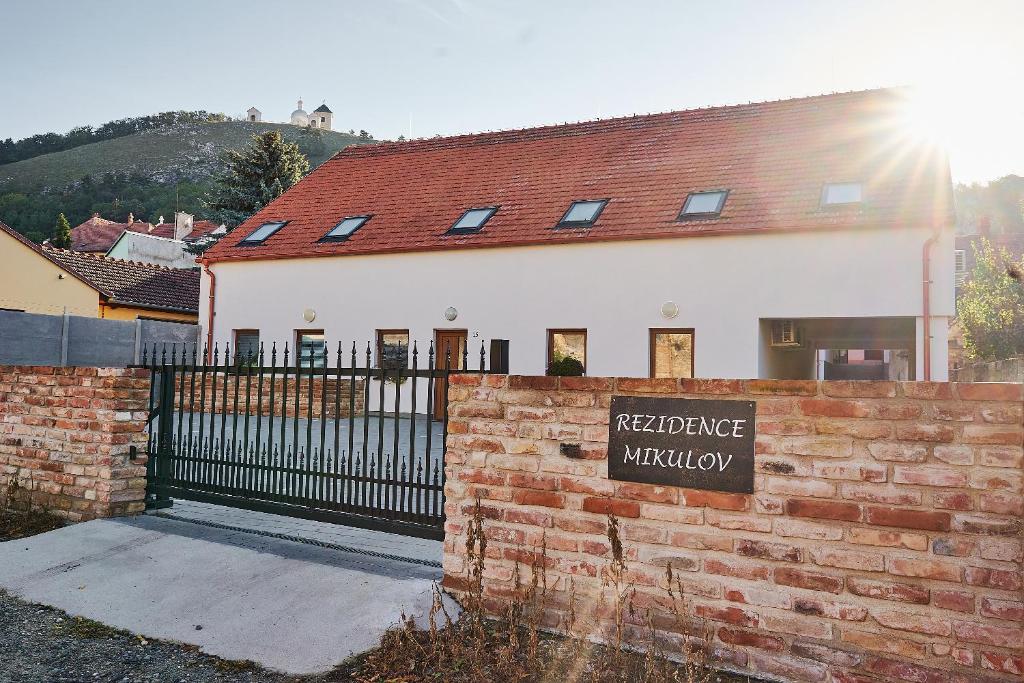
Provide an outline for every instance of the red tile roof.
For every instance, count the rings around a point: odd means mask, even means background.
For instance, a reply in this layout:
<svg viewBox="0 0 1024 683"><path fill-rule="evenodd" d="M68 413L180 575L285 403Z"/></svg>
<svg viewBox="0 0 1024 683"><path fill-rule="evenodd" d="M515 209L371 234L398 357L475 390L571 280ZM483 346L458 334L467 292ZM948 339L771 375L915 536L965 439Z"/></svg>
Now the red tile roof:
<svg viewBox="0 0 1024 683"><path fill-rule="evenodd" d="M198 313L200 278L199 269L175 269L138 262L110 258L97 254L37 245L0 221L0 231L4 232L94 289L110 302L158 310L167 310L188 313Z"/></svg>
<svg viewBox="0 0 1024 683"><path fill-rule="evenodd" d="M898 114L906 93L896 90L878 90L676 112L520 130L347 147L207 251L203 260L280 258L669 237L758 231L952 224L952 189L946 156L906 137ZM727 188L730 193L719 218L708 220L676 220L688 192ZM574 199L610 199L593 228L552 229ZM823 209L819 203L825 182L862 181L865 199L861 204ZM468 207L501 206L478 234L444 235ZM318 241L345 216L374 215L345 242ZM238 246L241 240L262 223L280 220L289 223L260 246Z"/></svg>
<svg viewBox="0 0 1024 683"><path fill-rule="evenodd" d="M95 215L72 229L72 249L85 252L107 252L125 230L169 238L174 238L174 223L165 223L153 224L141 221L130 223L121 223L108 220ZM194 241L207 235L218 228L219 224L206 220L196 220L193 224L193 230L184 237L185 241Z"/></svg>
<svg viewBox="0 0 1024 683"><path fill-rule="evenodd" d="M44 247L40 251L48 258L95 288L111 302L140 307L189 313L198 313L200 273L198 269L176 269L144 263L110 258L98 254Z"/></svg>

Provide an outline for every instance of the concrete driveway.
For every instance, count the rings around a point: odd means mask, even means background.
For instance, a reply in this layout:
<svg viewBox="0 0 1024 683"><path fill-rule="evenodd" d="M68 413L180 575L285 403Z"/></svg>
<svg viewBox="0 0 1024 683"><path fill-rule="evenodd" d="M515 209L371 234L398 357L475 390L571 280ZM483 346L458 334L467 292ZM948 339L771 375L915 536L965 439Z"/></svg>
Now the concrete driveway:
<svg viewBox="0 0 1024 683"><path fill-rule="evenodd" d="M0 588L26 600L48 605L142 635L198 645L209 654L236 660L250 659L272 669L297 674L326 671L350 655L374 647L385 629L397 623L402 612L421 617L430 608L432 584L440 578L440 568L388 559L153 516L142 517L91 521L18 541L0 543Z"/></svg>

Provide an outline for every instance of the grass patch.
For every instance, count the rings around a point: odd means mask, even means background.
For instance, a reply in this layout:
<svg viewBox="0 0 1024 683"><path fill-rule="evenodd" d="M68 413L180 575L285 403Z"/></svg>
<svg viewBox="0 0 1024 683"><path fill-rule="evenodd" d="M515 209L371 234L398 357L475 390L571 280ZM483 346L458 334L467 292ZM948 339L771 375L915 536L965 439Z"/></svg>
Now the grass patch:
<svg viewBox="0 0 1024 683"><path fill-rule="evenodd" d="M0 542L23 538L60 528L65 525L65 520L48 512L39 510L23 511L18 511L0 508Z"/></svg>
<svg viewBox="0 0 1024 683"><path fill-rule="evenodd" d="M132 634L122 630L111 627L86 617L75 616L68 618L56 625L54 629L57 633L79 639L108 639L120 637L133 638Z"/></svg>

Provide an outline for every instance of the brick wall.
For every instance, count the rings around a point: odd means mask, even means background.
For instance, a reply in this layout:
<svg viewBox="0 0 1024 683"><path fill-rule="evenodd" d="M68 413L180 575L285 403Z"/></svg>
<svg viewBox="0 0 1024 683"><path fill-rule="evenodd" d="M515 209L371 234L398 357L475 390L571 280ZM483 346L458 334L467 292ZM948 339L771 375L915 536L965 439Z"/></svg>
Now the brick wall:
<svg viewBox="0 0 1024 683"><path fill-rule="evenodd" d="M74 521L140 512L144 509L146 422L150 381L148 370L65 367L0 366L0 505L42 507ZM139 457L131 461L129 453L131 446L137 446Z"/></svg>
<svg viewBox="0 0 1024 683"><path fill-rule="evenodd" d="M688 615L711 633L710 651L721 666L787 680L856 683L874 680L953 681L1019 680L1024 667L1024 594L1022 590L1022 385L925 383L611 379L460 375L452 378L446 488L445 584L457 592L466 588L466 526L478 496L488 541L485 591L495 599L510 595L516 561L530 561L541 542L547 545L549 585L555 590L546 624L565 627L569 578L579 603L574 614L590 612L596 632L608 633L608 612L597 608L610 551L606 531L608 511L619 517L628 573L641 606L663 606L666 562L680 575ZM755 494L743 495L610 481L607 476L608 407L613 393L756 400L757 406ZM561 443L580 444L579 459L559 455Z"/></svg>
<svg viewBox="0 0 1024 683"><path fill-rule="evenodd" d="M296 413L296 382L294 376L288 378L278 377L271 383L268 372L260 386L258 374L247 377L243 369L242 374L230 373L207 373L205 377L205 390L202 373L193 374L186 372L177 372L175 392L175 408L179 409L183 406L193 412L218 413L234 413L237 395L237 411L241 414L248 410L251 415L269 416L271 411L271 387L273 383L273 411L275 416L293 417ZM351 379L313 378L312 389L312 418L319 419L324 411L328 419L349 417ZM310 384L308 378L303 377L298 386L298 417L304 418L310 415ZM355 380L355 415L362 414L364 402L364 380ZM339 399L335 406L335 397ZM246 404L248 394L248 409Z"/></svg>

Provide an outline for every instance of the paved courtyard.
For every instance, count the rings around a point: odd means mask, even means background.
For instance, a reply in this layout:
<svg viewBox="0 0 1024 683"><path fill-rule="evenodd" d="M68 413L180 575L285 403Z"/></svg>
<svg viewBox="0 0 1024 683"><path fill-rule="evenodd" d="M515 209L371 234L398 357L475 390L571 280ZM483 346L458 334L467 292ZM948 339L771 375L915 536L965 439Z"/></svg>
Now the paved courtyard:
<svg viewBox="0 0 1024 683"><path fill-rule="evenodd" d="M179 504L166 512L206 523L148 515L132 518L95 520L0 545L0 587L15 596L147 636L197 645L210 654L233 660L250 659L271 669L298 674L326 671L350 655L373 647L387 627L397 624L402 612L422 619L430 607L434 582L440 578L440 569L423 563L440 560L441 542L395 537L377 532L359 531L195 504ZM303 536L308 542L289 541L273 535ZM261 533L225 528L245 526ZM394 559L406 555L411 561Z"/></svg>

